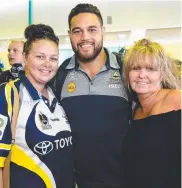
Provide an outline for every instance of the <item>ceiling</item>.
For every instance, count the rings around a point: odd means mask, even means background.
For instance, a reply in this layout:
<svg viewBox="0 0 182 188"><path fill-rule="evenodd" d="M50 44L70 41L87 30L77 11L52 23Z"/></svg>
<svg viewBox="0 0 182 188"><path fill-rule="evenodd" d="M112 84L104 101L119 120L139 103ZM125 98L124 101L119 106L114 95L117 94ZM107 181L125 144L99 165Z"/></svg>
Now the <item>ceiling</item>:
<svg viewBox="0 0 182 188"><path fill-rule="evenodd" d="M33 10L32 8L33 23L43 23L52 26L56 33L60 37L62 45L69 45L69 41L67 37L67 33L68 27L67 18L70 11L75 5L81 2L84 3L91 3L98 6L102 14L106 29L106 34L105 38L106 42L112 43L120 41L125 42L132 40L146 36L153 39L168 40L181 40L181 1L159 1L155 0L147 1L139 1L107 0L92 0L88 1L80 0L32 0ZM1 41L9 39L23 38L23 32L28 23L28 0L7 0L5 1L1 0L0 9L0 23L1 27L0 32L0 39ZM107 18L108 16L112 17L112 24L107 24Z"/></svg>

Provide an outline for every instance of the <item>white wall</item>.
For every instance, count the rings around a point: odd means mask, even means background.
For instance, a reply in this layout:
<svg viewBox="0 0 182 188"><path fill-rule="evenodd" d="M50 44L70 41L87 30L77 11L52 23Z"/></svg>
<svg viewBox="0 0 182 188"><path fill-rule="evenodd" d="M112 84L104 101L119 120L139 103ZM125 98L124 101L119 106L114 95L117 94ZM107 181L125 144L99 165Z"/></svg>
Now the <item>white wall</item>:
<svg viewBox="0 0 182 188"><path fill-rule="evenodd" d="M175 43L165 44L163 45L167 52L173 57L178 59L182 61L182 42L173 42Z"/></svg>

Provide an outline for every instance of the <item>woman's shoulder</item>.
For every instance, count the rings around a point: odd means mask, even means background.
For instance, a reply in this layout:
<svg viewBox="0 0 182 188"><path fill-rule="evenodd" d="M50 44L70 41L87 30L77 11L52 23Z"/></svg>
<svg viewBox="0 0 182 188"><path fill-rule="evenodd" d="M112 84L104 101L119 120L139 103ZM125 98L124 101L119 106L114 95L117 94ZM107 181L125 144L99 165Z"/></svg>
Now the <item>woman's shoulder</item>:
<svg viewBox="0 0 182 188"><path fill-rule="evenodd" d="M1 98L3 94L4 95L7 97L9 92L10 92L13 87L15 86L15 87L19 92L20 87L19 89L21 82L19 78L15 79L17 80L12 80L8 82L2 83L0 85L0 94Z"/></svg>
<svg viewBox="0 0 182 188"><path fill-rule="evenodd" d="M163 103L163 105L168 106L172 108L174 109L172 110L177 110L181 109L181 95L182 97L181 93L182 94L181 90L176 90L170 89L172 90L164 90L164 95L165 95Z"/></svg>

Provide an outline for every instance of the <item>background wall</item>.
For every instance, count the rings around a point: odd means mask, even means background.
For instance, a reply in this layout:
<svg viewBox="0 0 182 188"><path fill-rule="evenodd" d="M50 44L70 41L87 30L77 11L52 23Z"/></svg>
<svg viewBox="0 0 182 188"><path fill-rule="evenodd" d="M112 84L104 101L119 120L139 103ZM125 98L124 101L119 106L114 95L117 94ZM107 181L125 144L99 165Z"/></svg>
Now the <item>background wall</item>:
<svg viewBox="0 0 182 188"><path fill-rule="evenodd" d="M181 52L182 50L181 27L181 0L175 0L168 1L162 0L142 0L138 1L126 0L32 0L32 15L33 23L42 23L51 25L60 39L60 62L73 54L67 33L68 27L67 18L70 11L77 3L91 3L97 6L101 11L106 29L106 33L104 43L105 46L116 50L124 46L131 46L135 41L144 37L148 38L161 43L169 53L174 57L182 60L182 56ZM0 23L1 27L0 32L0 60L3 59L6 64L6 68L10 68L7 63L6 53L8 44L11 39L23 39L23 31L28 25L28 3L30 0L8 0L4 1L1 1L0 8Z"/></svg>
<svg viewBox="0 0 182 188"><path fill-rule="evenodd" d="M182 62L182 42L174 42L172 43L163 45L164 47L169 53L172 57L180 59Z"/></svg>

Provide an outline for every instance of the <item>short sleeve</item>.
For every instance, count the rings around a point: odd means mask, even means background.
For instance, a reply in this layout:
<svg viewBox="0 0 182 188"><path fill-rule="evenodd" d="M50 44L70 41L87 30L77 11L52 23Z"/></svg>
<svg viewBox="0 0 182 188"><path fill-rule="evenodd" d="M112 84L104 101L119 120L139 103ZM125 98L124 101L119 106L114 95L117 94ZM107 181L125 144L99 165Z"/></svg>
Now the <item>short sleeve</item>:
<svg viewBox="0 0 182 188"><path fill-rule="evenodd" d="M4 163L6 158L8 155L11 148L12 137L11 130L11 120L12 108L11 91L11 87L8 86L8 84L4 84L0 86L0 167L4 167Z"/></svg>

